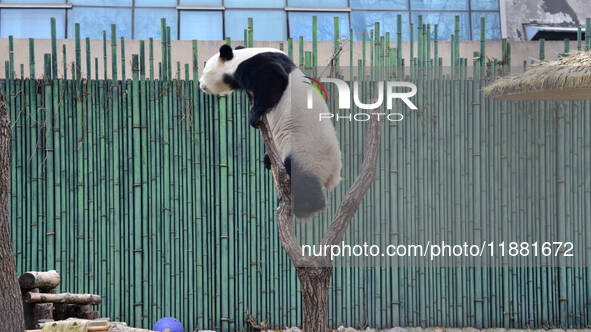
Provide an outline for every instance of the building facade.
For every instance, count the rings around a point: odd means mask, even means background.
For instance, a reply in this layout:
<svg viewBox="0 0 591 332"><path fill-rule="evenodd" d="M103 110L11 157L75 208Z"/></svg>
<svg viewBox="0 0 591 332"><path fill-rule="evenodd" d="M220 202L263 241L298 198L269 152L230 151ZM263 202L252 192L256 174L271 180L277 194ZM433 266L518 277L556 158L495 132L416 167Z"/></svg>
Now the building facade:
<svg viewBox="0 0 591 332"><path fill-rule="evenodd" d="M416 23L420 14L425 24L438 24L438 39L447 41L453 32L454 16L460 16L462 40L479 40L480 17L486 17L487 27L487 40L497 40L501 38L500 0L263 0L73 0L69 1L49 0L0 0L0 38L7 38L10 34L16 38L50 38L48 23L50 17L56 17L59 38L72 38L74 34L74 23L81 23L81 37L102 38L102 30L110 31L110 24L117 24L117 35L130 39L143 39L160 35L160 18L165 18L170 26L172 39L183 40L220 40L228 37L234 40L242 40L249 16L254 18L255 40L285 40L289 38L297 39L302 35L306 41L312 34L312 16L318 16L318 36L320 40L332 40L334 36L334 17L339 17L340 37L347 39L353 30L355 40L362 38L363 31L372 29L375 22L380 22L383 32L396 33L397 14L402 16L403 40L409 40L408 22Z"/></svg>

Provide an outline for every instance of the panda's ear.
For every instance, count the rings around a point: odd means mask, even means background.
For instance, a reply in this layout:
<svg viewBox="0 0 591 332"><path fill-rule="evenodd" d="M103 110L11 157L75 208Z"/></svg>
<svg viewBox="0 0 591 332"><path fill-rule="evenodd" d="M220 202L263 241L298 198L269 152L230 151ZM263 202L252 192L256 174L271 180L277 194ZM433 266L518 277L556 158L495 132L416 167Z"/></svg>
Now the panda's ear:
<svg viewBox="0 0 591 332"><path fill-rule="evenodd" d="M219 52L220 56L219 54L220 59L224 60L225 61L231 60L233 57L233 52L232 48L228 45L225 44L220 47Z"/></svg>
<svg viewBox="0 0 591 332"><path fill-rule="evenodd" d="M236 50L244 49L245 47L241 45L239 45L235 47L235 51Z"/></svg>

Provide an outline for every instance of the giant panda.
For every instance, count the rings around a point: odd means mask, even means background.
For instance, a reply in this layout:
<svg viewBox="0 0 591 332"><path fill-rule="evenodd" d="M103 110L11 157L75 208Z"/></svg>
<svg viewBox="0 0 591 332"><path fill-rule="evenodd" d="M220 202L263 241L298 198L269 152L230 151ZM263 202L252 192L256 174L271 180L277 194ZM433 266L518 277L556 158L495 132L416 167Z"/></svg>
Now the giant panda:
<svg viewBox="0 0 591 332"><path fill-rule="evenodd" d="M247 93L252 107L249 116L250 125L257 128L262 120L262 116L266 115L274 142L290 176L293 201L293 212L298 219L307 219L325 208L326 200L322 188L332 189L340 182L341 162L341 153L334 126L330 120L320 120L320 113L328 113L328 107L321 95L312 93L312 109L308 108L307 98L310 81L285 53L273 48L242 48L233 50L230 46L224 45L206 63L199 81L200 90L210 94L225 95L237 89L242 89ZM270 168L269 157L265 155L265 167Z"/></svg>

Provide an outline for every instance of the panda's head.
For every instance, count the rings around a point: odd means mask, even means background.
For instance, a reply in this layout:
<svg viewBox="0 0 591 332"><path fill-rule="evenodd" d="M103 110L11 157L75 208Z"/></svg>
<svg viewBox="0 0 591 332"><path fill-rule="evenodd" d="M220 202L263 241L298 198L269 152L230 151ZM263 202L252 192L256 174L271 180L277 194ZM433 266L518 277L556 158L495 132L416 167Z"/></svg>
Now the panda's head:
<svg viewBox="0 0 591 332"><path fill-rule="evenodd" d="M233 90L228 81L228 76L234 71L236 66L233 64L234 52L231 47L227 45L220 46L219 53L218 53L209 58L205 65L204 70L199 80L199 88L206 93L213 94L225 95L229 93Z"/></svg>

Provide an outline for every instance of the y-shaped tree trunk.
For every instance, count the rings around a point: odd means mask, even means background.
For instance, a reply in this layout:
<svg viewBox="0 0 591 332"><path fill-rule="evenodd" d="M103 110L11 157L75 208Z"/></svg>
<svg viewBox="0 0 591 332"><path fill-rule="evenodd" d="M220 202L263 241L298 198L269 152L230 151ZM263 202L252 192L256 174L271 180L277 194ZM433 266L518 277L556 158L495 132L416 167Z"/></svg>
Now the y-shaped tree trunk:
<svg viewBox="0 0 591 332"><path fill-rule="evenodd" d="M273 176L280 203L276 213L277 217L279 237L283 247L295 268L302 287L303 319L302 325L304 332L327 332L327 325L328 295L332 270L332 262L326 257L306 257L302 256L301 246L295 234L292 215L292 201L290 185L290 179L284 167L268 129L268 123L265 117L260 127L267 153L271 159ZM375 179L380 143L381 129L377 117L373 116L371 120L367 122L364 157L361 169L355 181L345 196L334 216L322 240L321 245L334 245L340 242L343 236L367 191Z"/></svg>
<svg viewBox="0 0 591 332"><path fill-rule="evenodd" d="M11 152L10 145L11 129L9 116L4 99L0 90L0 295L0 322L3 331L19 332L24 330L24 316L21 296L17 278L14 258L12 249L8 213L9 187L10 161Z"/></svg>

